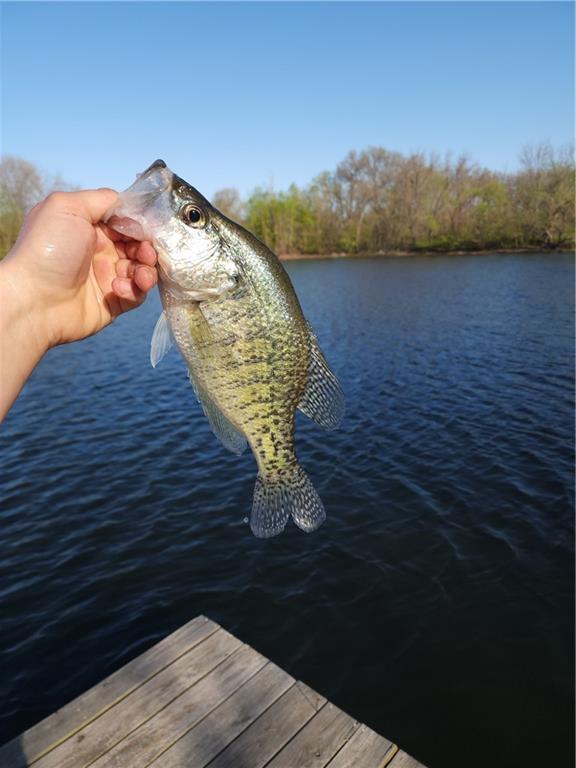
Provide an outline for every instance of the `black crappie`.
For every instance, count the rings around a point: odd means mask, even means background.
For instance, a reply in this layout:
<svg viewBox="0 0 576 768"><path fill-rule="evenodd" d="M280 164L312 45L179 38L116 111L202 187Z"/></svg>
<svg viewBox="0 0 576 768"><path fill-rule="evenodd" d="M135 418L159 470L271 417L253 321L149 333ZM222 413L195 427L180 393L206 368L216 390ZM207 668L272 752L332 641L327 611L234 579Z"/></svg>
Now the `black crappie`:
<svg viewBox="0 0 576 768"><path fill-rule="evenodd" d="M325 519L324 506L297 459L294 448L295 413L297 408L324 428L336 428L343 417L344 400L338 381L328 366L312 330L305 319L290 280L276 256L251 233L219 212L199 192L170 171L160 159L138 177L135 183L122 194L108 217L109 225L120 232L153 242L159 258L159 288L164 310L156 326L152 340L151 361L155 366L174 339L189 369L191 383L215 434L227 448L239 454L249 442L258 466L250 524L254 535L267 538L282 532L290 515L300 529L309 532L318 528Z"/></svg>

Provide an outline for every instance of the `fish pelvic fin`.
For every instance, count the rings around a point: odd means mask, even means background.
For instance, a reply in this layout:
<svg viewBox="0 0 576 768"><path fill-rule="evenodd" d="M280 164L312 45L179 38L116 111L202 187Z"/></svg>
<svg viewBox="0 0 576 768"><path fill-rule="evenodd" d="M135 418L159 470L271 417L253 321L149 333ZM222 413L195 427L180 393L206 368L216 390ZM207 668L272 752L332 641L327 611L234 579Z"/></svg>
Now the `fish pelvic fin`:
<svg viewBox="0 0 576 768"><path fill-rule="evenodd" d="M321 427L328 430L335 429L340 425L344 414L345 406L344 396L337 378L330 368L321 350L316 337L309 325L310 343L310 356L308 374L308 378L298 406L299 410Z"/></svg>
<svg viewBox="0 0 576 768"><path fill-rule="evenodd" d="M323 504L305 471L297 464L273 476L258 475L256 480L250 524L252 532L259 538L270 538L282 532L290 516L301 530L309 533L315 530L324 522L326 515Z"/></svg>

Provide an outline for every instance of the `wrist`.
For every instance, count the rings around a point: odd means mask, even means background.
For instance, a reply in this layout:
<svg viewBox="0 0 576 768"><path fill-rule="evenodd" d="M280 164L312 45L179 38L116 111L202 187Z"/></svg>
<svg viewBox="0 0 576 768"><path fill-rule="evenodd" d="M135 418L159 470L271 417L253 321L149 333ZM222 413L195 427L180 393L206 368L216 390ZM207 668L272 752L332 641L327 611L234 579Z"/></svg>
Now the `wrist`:
<svg viewBox="0 0 576 768"><path fill-rule="evenodd" d="M21 267L17 258L9 254L0 264L0 296L2 340L8 342L12 349L17 345L24 345L29 354L38 361L47 350L53 345L48 320L48 313L42 310L42 306L38 296L34 295L32 280Z"/></svg>
<svg viewBox="0 0 576 768"><path fill-rule="evenodd" d="M30 298L32 294L30 287L25 285L24 276L20 273L12 260L8 257L0 265L0 418L2 420L35 367L49 346L47 331L36 308Z"/></svg>

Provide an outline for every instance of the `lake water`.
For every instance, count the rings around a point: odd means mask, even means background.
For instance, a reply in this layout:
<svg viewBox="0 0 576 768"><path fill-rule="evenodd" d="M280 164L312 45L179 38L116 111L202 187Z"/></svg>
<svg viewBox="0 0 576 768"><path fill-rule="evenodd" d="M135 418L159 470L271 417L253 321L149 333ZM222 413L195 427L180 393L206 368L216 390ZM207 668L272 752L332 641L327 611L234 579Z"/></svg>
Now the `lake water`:
<svg viewBox="0 0 576 768"><path fill-rule="evenodd" d="M220 446L200 412L179 357L174 351L154 371L148 364L149 339L160 307L157 296L97 337L52 351L38 367L1 431L2 487L0 522L0 744L35 723L199 613L207 615L430 766L451 767L571 766L573 359L573 256L548 254L292 262L287 266L304 308L347 395L347 415L341 431L327 434L302 418L298 427L298 452L325 502L329 519L319 531L307 536L291 525L281 537L258 541L243 521L249 513L255 474L252 456L234 457Z"/></svg>

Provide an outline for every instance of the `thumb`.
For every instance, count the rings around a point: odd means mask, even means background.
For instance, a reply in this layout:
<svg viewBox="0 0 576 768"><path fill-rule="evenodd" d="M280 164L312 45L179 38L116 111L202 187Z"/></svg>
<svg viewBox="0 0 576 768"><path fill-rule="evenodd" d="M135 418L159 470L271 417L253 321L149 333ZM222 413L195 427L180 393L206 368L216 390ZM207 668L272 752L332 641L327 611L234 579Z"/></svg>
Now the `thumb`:
<svg viewBox="0 0 576 768"><path fill-rule="evenodd" d="M57 197L62 211L82 216L84 218L94 224L102 220L106 212L116 201L118 197L118 193L114 190L109 188L99 188L101 189L87 190L72 192L58 193Z"/></svg>

